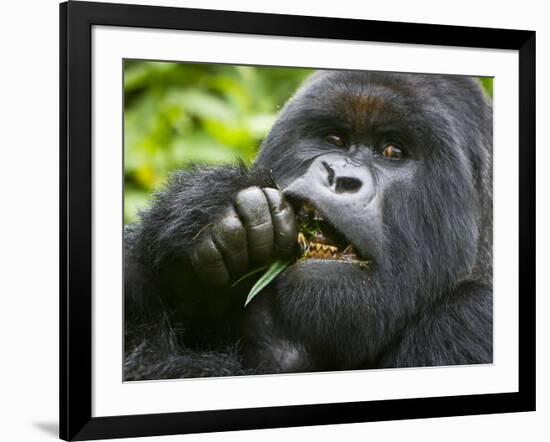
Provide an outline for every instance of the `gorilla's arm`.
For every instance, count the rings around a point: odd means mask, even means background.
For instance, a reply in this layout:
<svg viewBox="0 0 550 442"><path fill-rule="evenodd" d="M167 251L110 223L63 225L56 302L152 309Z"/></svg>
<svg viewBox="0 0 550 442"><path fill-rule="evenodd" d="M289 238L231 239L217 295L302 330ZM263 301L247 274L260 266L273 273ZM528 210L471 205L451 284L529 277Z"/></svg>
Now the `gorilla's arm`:
<svg viewBox="0 0 550 442"><path fill-rule="evenodd" d="M216 376L242 373L234 345L241 319L246 292L250 288L245 282L236 286L214 287L206 283L196 274L191 263L192 251L199 241L201 234L220 218L238 192L251 186L269 186L271 181L267 173L260 171L251 172L242 167L199 168L174 174L161 192L156 195L150 209L141 215L141 222L125 231L125 379L152 379L197 376Z"/></svg>
<svg viewBox="0 0 550 442"><path fill-rule="evenodd" d="M443 297L441 301L409 323L407 327L399 333L399 338L384 354L383 358L377 365L381 367L409 367L487 363L492 363L492 299L490 287L475 283L466 283L449 296Z"/></svg>
<svg viewBox="0 0 550 442"><path fill-rule="evenodd" d="M270 186L271 180L263 170L252 172L242 167L196 168L192 170L173 174L164 189L156 194L150 208L141 215L141 222L125 231L125 287L127 304L134 310L150 310L160 298L165 306L183 315L212 317L218 315L219 311L212 309L212 304L224 303L224 297L220 293L231 288L223 288L212 290L212 286L200 279L194 270L191 262L194 249L231 204L236 194L241 190L251 186ZM209 307L204 309L198 307Z"/></svg>

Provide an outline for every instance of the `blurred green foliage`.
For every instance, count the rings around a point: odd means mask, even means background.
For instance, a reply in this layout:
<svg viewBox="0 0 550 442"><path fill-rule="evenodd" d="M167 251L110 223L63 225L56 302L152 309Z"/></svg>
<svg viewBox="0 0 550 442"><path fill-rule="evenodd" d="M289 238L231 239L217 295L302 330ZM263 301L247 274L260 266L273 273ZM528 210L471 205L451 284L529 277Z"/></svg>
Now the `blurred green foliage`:
<svg viewBox="0 0 550 442"><path fill-rule="evenodd" d="M125 190L125 224L136 221L137 211L146 206L152 191L162 184L169 172L196 163L212 164L233 162L239 158L248 163L253 159L261 142L275 121L277 113L286 101L312 71L308 69L172 63L165 62L126 61L124 68L125 108L124 116Z"/></svg>
<svg viewBox="0 0 550 442"><path fill-rule="evenodd" d="M482 86L488 95L488 96L492 98L493 96L493 77L481 77L480 80Z"/></svg>
<svg viewBox="0 0 550 442"><path fill-rule="evenodd" d="M136 221L139 210L146 207L153 191L161 185L172 170L186 167L192 163L214 164L234 162L238 157L248 163L254 159L261 142L273 124L281 107L312 71L308 69L201 64L188 64L169 62L128 61L124 64L124 92L125 100L124 123L124 154L125 162L124 221L130 223ZM488 93L492 96L492 78L485 78L480 80Z"/></svg>

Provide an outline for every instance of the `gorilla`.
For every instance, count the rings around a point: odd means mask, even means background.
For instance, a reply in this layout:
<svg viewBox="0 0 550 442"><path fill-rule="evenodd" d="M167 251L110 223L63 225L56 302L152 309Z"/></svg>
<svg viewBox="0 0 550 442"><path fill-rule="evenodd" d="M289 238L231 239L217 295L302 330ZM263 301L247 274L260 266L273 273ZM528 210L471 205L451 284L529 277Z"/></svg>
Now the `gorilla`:
<svg viewBox="0 0 550 442"><path fill-rule="evenodd" d="M240 164L218 167L198 166L174 173L136 224L125 229L125 380L129 380L491 363L492 353L492 106L475 78L453 76L352 71L317 71L285 105L251 168ZM245 299L261 273L249 274L279 260L290 264L245 307Z"/></svg>

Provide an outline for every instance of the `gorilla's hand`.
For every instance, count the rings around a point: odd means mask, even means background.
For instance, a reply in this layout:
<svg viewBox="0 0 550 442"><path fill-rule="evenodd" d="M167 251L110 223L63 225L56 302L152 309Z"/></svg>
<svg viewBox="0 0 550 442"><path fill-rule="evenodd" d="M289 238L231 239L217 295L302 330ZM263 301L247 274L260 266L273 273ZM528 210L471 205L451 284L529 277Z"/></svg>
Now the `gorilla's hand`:
<svg viewBox="0 0 550 442"><path fill-rule="evenodd" d="M227 208L221 219L214 224L211 229L207 229L199 235L198 241L191 254L192 264L197 274L206 282L213 285L226 285L232 280L242 275L249 269L266 263L272 255L290 255L296 246L297 230L295 216L292 207L285 199L279 190L271 188L250 187L239 192L234 199L234 203Z"/></svg>

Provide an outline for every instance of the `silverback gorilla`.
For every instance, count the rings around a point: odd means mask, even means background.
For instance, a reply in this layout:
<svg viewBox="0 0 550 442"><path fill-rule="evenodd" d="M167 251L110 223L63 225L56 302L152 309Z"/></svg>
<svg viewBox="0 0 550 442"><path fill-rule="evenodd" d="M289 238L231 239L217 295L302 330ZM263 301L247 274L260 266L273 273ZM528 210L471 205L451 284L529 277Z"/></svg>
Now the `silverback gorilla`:
<svg viewBox="0 0 550 442"><path fill-rule="evenodd" d="M137 224L125 229L125 380L486 363L492 362L492 108L476 79L452 76L340 71L316 72L286 105L264 143L253 167L199 167L174 173ZM278 257L297 258L245 308L246 295L259 276L240 277ZM307 238L298 234L304 220L319 227Z"/></svg>

